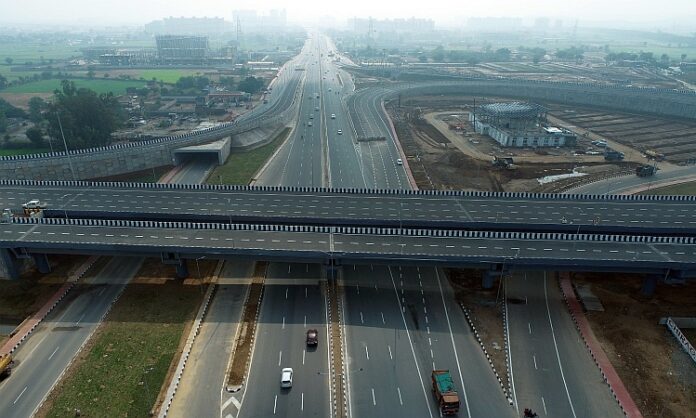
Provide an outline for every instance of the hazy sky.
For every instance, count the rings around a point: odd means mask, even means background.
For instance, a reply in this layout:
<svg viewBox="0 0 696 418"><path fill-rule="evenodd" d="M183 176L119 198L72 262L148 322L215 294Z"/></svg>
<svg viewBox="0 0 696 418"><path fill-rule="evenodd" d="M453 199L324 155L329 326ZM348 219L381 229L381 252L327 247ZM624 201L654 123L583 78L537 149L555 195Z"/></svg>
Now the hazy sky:
<svg viewBox="0 0 696 418"><path fill-rule="evenodd" d="M453 0L380 0L355 0L335 2L324 0L236 0L230 1L214 0L0 0L0 21L12 23L48 23L139 24L167 16L216 16L230 19L233 9L258 9L262 10L282 8L286 9L290 20L296 21L316 18L320 16L331 15L341 19L357 16L382 18L387 17L428 17L440 22L451 23L454 17L485 16L507 16L524 17L545 16L567 20L624 22L628 23L649 22L660 22L668 25L686 23L696 17L696 0Z"/></svg>

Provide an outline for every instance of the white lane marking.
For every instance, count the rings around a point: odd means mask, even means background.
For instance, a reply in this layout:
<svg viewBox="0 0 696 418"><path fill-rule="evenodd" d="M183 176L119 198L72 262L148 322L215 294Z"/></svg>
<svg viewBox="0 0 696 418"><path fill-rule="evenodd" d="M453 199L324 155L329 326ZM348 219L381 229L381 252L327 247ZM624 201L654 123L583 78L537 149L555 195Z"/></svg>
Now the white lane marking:
<svg viewBox="0 0 696 418"><path fill-rule="evenodd" d="M432 346L432 341L431 337L428 337L429 345L430 346Z"/></svg>
<svg viewBox="0 0 696 418"><path fill-rule="evenodd" d="M25 358L25 361L29 359L39 346L47 337L49 335L44 335L44 336L29 353Z"/></svg>
<svg viewBox="0 0 696 418"><path fill-rule="evenodd" d="M400 405L404 406L403 405L403 401L400 389L398 386L397 389Z"/></svg>
<svg viewBox="0 0 696 418"><path fill-rule="evenodd" d="M444 293L441 282L438 269L436 267L435 271L442 302L448 326L451 342L460 379L463 394L467 412L467 416L471 417L471 413L468 401L468 398L466 388L464 384L460 363L457 352L453 335L453 333L447 307L445 302ZM435 370L434 365L433 361L433 370Z"/></svg>
<svg viewBox="0 0 696 418"><path fill-rule="evenodd" d="M394 278L391 267L388 268L388 269L397 301L400 307L400 312L406 333L408 338L413 360L416 367L417 372L426 404L428 408L429 417L433 418L433 414L431 409L429 396L425 388L423 377L418 362L413 344L407 324L404 313L404 309L399 298ZM434 363L433 364L433 370L435 370ZM456 350L455 353L456 356Z"/></svg>
<svg viewBox="0 0 696 418"><path fill-rule="evenodd" d="M282 349L279 353L279 359L278 366L280 366L282 361Z"/></svg>
<svg viewBox="0 0 696 418"><path fill-rule="evenodd" d="M373 406L376 406L376 399L375 395L374 388L371 388L372 398L373 402Z"/></svg>
<svg viewBox="0 0 696 418"><path fill-rule="evenodd" d="M303 366L305 363L305 359L306 351L307 350L303 349L302 362Z"/></svg>
<svg viewBox="0 0 696 418"><path fill-rule="evenodd" d="M513 369L512 362L512 350L508 350L508 362L509 366L510 378L512 393L512 397L517 413L519 413L519 408L516 397ZM510 334L509 329L509 321L505 321L505 331L507 335L508 343L509 348L512 346ZM505 309L507 313L507 279L505 279L503 283L504 287L503 291L504 293L503 298L505 302ZM526 272L524 278L526 281Z"/></svg>
<svg viewBox="0 0 696 418"><path fill-rule="evenodd" d="M574 418L577 418L570 395L568 387L564 375L563 368L561 362L553 325L550 313L549 302L548 304L547 285L546 272L544 272L544 291L547 310L547 315L549 320L549 324L551 329L558 365L564 385L566 393L570 406L571 411Z"/></svg>
<svg viewBox="0 0 696 418"><path fill-rule="evenodd" d="M361 311L360 313L360 317L361 323L364 323L363 313Z"/></svg>
<svg viewBox="0 0 696 418"><path fill-rule="evenodd" d="M75 325L78 325L84 318L86 314L86 312L82 314L80 318L79 318L77 322L75 322Z"/></svg>
<svg viewBox="0 0 696 418"><path fill-rule="evenodd" d="M432 349L430 349L431 358L434 358L434 354Z"/></svg>
<svg viewBox="0 0 696 418"><path fill-rule="evenodd" d="M369 360L369 353L367 345L365 345L365 349L366 355L367 360Z"/></svg>
<svg viewBox="0 0 696 418"><path fill-rule="evenodd" d="M304 401L304 394L302 391L301 396L301 411L303 411Z"/></svg>
<svg viewBox="0 0 696 418"><path fill-rule="evenodd" d="M535 370L538 370L537 363L535 355L533 355L533 359Z"/></svg>
<svg viewBox="0 0 696 418"><path fill-rule="evenodd" d="M285 316L283 316L282 321L282 329L285 329Z"/></svg>
<svg viewBox="0 0 696 418"><path fill-rule="evenodd" d="M224 411L230 404L234 404L234 405L238 410L241 406L241 403L233 396L232 395L222 406L221 411Z"/></svg>
<svg viewBox="0 0 696 418"><path fill-rule="evenodd" d="M305 298L309 297L308 296L308 290L306 286L305 288Z"/></svg>
<svg viewBox="0 0 696 418"><path fill-rule="evenodd" d="M27 390L28 386L26 386L21 392L18 396L13 403L13 405L17 403L21 397L25 392ZM374 391L373 393L373 400L374 398Z"/></svg>
<svg viewBox="0 0 696 418"><path fill-rule="evenodd" d="M430 335L430 329L428 325L426 328L426 330L428 335Z"/></svg>
<svg viewBox="0 0 696 418"><path fill-rule="evenodd" d="M274 416L276 414L277 400L277 395L275 395L274 405L273 410L273 412Z"/></svg>
<svg viewBox="0 0 696 418"><path fill-rule="evenodd" d="M380 312L381 316L381 317L383 324L385 324L385 320L383 312Z"/></svg>
<svg viewBox="0 0 696 418"><path fill-rule="evenodd" d="M547 410L547 409L543 395L541 398L542 402L545 415L548 415Z"/></svg>
<svg viewBox="0 0 696 418"><path fill-rule="evenodd" d="M391 360L393 360L391 348L388 344L388 347L387 345L389 354Z"/></svg>
<svg viewBox="0 0 696 418"><path fill-rule="evenodd" d="M528 322L528 327L530 336L532 334L531 325L532 324Z"/></svg>
<svg viewBox="0 0 696 418"><path fill-rule="evenodd" d="M307 325L307 318L305 314L304 319L304 326L306 329Z"/></svg>
<svg viewBox="0 0 696 418"><path fill-rule="evenodd" d="M288 294L289 288L286 288L285 297L287 301L288 298Z"/></svg>
<svg viewBox="0 0 696 418"><path fill-rule="evenodd" d="M48 358L48 360L51 360L54 355L56 354L60 347L58 346L52 353Z"/></svg>

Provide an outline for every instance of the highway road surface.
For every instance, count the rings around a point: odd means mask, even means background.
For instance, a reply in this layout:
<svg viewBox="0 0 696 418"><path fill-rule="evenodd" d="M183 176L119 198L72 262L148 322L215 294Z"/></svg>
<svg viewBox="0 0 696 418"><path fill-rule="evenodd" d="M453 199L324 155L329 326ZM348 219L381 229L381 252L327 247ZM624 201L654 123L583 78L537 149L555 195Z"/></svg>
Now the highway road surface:
<svg viewBox="0 0 696 418"><path fill-rule="evenodd" d="M39 326L30 337L17 351L15 355L17 365L13 371L12 376L0 383L0 415L4 418L24 418L32 416L70 363L77 352L85 343L97 327L115 299L123 290L132 277L136 274L142 262L142 258L130 258L114 257L95 278L75 288L68 296Z"/></svg>
<svg viewBox="0 0 696 418"><path fill-rule="evenodd" d="M518 409L530 408L543 417L620 417L624 416L581 339L568 312L555 279L550 278L546 272L517 272L506 280L506 289L509 324L509 340L514 392Z"/></svg>
<svg viewBox="0 0 696 418"><path fill-rule="evenodd" d="M640 177L633 175L625 176L603 180L576 187L566 192L567 193L617 194L629 193L634 189L645 186L648 193L651 188L657 188L661 187L661 183L665 183L676 180L685 180L696 181L696 167L691 166L681 167L668 170L660 170L654 176L648 177Z"/></svg>
<svg viewBox="0 0 696 418"><path fill-rule="evenodd" d="M227 381L226 368L242 312L250 278L253 273L254 265L252 261L243 261L235 262L229 261L225 263L217 282L217 288L191 352L177 392L168 415L173 418L208 417L225 416L229 413L236 417L235 402L227 402L226 409L221 411L221 398L227 395L222 389Z"/></svg>

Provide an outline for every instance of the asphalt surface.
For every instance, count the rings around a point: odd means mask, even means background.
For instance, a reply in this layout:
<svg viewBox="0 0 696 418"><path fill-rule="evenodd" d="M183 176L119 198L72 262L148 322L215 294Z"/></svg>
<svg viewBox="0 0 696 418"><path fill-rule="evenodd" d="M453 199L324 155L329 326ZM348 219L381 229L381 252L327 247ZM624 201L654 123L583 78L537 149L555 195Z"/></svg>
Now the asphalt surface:
<svg viewBox="0 0 696 418"><path fill-rule="evenodd" d="M657 228L676 231L696 227L696 213L693 202L677 201L614 201L585 199L573 200L546 198L511 198L397 195L309 193L291 192L184 190L94 187L1 186L0 207L21 211L22 204L32 199L39 199L55 211L80 211L91 212L107 218L109 213L168 214L175 216L205 216L230 217L236 221L251 220L269 222L279 221L346 222L367 222L415 225L431 222L476 224L553 226L573 229L577 226L628 228ZM299 174L286 168L285 177L297 182L296 176L307 176L308 181L305 185L321 185L321 152L317 151L308 160L317 168ZM202 161L188 163L175 178L178 182L192 182L206 175L212 166ZM352 166L359 167L356 159L348 152L354 149L342 150L330 147L332 161L354 161ZM343 165L332 163L331 168L337 172L331 177L338 188L343 186L343 174L348 172ZM295 166L282 151L275 161L291 167ZM303 148L296 148L290 143L285 150L295 150L292 155L309 156ZM346 178L361 182L363 178L353 173ZM341 159L341 155L349 155L347 159ZM594 190L602 189L599 183Z"/></svg>
<svg viewBox="0 0 696 418"><path fill-rule="evenodd" d="M32 416L70 363L75 355L95 330L113 302L140 267L143 259L114 257L96 277L79 290L76 288L39 326L15 354L16 364L11 377L0 383L0 411L3 418L21 418Z"/></svg>
<svg viewBox="0 0 696 418"><path fill-rule="evenodd" d="M541 417L620 417L624 416L579 336L562 298L556 281L547 277L547 272L520 272L512 275L506 282L506 289L509 329L510 355L516 405L520 411L529 407Z"/></svg>
<svg viewBox="0 0 696 418"><path fill-rule="evenodd" d="M611 194L619 194L629 192L633 189L644 186L648 186L648 189L661 187L661 183L684 179L696 180L696 167L691 166L681 167L668 170L660 170L654 176L643 178L632 175L609 179L596 182L574 188L565 193Z"/></svg>
<svg viewBox="0 0 696 418"><path fill-rule="evenodd" d="M204 417L214 417L231 413L236 417L235 402L228 402L224 411L221 406L226 404L221 401L226 394L223 390L227 379L226 368L242 312L250 277L253 273L254 263L250 261L231 262L227 261L218 279L216 290L190 354L184 374L168 415L173 418Z"/></svg>

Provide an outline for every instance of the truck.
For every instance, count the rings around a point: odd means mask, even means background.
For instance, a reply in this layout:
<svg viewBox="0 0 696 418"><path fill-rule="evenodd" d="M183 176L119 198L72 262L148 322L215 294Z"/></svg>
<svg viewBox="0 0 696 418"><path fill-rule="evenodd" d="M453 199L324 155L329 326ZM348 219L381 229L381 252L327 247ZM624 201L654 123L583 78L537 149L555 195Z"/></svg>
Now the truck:
<svg viewBox="0 0 696 418"><path fill-rule="evenodd" d="M0 379L10 376L13 364L14 364L11 354L7 353L8 354L0 354Z"/></svg>
<svg viewBox="0 0 696 418"><path fill-rule="evenodd" d="M460 405L460 401L449 370L432 370L432 387L433 393L439 405L442 415L455 415L458 413Z"/></svg>
<svg viewBox="0 0 696 418"><path fill-rule="evenodd" d="M646 158L650 160L661 161L665 160L665 155L656 151L652 150L646 150L645 153Z"/></svg>
<svg viewBox="0 0 696 418"><path fill-rule="evenodd" d="M641 165L643 166L636 167L636 175L639 177L649 177L655 175L655 174L658 169L656 166L650 165Z"/></svg>

